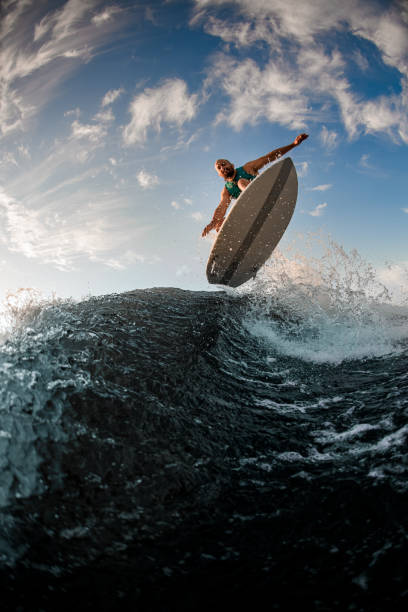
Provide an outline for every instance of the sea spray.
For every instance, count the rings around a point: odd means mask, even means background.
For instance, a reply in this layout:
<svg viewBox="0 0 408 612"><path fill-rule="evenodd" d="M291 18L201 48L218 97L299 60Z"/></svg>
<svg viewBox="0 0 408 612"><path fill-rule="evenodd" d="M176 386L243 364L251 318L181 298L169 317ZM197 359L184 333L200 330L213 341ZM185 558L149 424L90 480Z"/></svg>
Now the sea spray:
<svg viewBox="0 0 408 612"><path fill-rule="evenodd" d="M408 333L406 317L408 309L392 305L389 291L378 279L374 268L362 258L355 249L348 253L343 248L330 239L320 257L306 257L302 255L287 256L278 250L253 281L240 289L240 294L250 297L250 307L245 325L249 331L259 337L265 337L278 352L307 360L338 363L346 359L360 359L388 354L406 347ZM279 319L269 317L273 313L279 313Z"/></svg>
<svg viewBox="0 0 408 612"><path fill-rule="evenodd" d="M50 486L61 484L61 476L57 466L58 446L67 439L67 435L61 424L66 401L69 393L86 387L89 377L88 373L69 360L63 349L63 342L74 322L68 307L71 303L67 300L47 299L39 292L32 289L22 289L7 295L1 312L2 330L2 342L0 346L0 461L2 468L0 476L0 506L6 506L15 500L41 494ZM52 445L53 467L45 474L40 468L47 459Z"/></svg>

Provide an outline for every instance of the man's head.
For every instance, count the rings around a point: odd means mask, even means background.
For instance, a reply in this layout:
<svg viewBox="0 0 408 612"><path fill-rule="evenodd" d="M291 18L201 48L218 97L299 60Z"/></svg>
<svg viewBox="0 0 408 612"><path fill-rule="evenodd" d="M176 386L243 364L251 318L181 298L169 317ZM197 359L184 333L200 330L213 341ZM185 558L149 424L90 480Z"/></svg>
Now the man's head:
<svg viewBox="0 0 408 612"><path fill-rule="evenodd" d="M215 163L215 169L220 177L226 180L233 178L235 172L235 168L232 163L225 159L218 159Z"/></svg>

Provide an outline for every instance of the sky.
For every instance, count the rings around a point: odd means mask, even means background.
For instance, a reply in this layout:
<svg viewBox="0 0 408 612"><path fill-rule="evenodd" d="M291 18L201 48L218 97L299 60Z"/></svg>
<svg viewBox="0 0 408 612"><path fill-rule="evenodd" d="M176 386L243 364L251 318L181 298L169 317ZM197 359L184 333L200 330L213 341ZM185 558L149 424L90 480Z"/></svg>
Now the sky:
<svg viewBox="0 0 408 612"><path fill-rule="evenodd" d="M2 0L0 35L0 296L25 286L63 297L84 297L158 286L170 286L193 290L210 290L204 271L215 233L202 240L201 232L218 204L223 183L214 170L214 160L221 157L240 165L292 142L299 133L307 132L310 138L290 153L299 177L299 195L294 215L280 247L293 243L301 252L307 236L327 236L347 252L357 251L385 283L407 285L408 178L408 5L407 1L335 0L186 0L180 1Z"/></svg>

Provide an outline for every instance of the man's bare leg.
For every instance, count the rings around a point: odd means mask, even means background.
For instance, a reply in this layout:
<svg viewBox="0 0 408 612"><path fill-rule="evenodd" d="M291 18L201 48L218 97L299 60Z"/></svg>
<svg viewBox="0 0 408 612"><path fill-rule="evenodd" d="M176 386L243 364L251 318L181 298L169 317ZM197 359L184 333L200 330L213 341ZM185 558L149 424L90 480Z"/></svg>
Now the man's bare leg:
<svg viewBox="0 0 408 612"><path fill-rule="evenodd" d="M249 185L250 181L246 179L242 178L238 180L237 184L240 190L243 191L244 191L247 186Z"/></svg>

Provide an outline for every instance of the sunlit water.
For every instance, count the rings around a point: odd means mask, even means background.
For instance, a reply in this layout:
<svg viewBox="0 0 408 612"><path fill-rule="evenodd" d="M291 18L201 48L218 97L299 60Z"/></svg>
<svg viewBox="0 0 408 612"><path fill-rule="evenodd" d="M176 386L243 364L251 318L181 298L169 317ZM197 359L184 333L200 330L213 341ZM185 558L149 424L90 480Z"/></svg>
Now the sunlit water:
<svg viewBox="0 0 408 612"><path fill-rule="evenodd" d="M45 302L31 292L20 292L4 309L1 321L0 384L0 549L2 594L13 610L62 610L82 602L82 609L193 610L232 606L236 609L256 608L257 597L267 596L272 609L286 609L292 605L315 610L402 610L406 602L408 382L408 311L404 304L394 305L372 271L359 257L332 245L323 259L298 262L277 254L255 279L237 291L193 292L170 289L153 289L89 299L81 303L54 300Z"/></svg>

